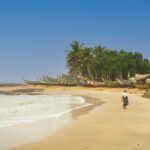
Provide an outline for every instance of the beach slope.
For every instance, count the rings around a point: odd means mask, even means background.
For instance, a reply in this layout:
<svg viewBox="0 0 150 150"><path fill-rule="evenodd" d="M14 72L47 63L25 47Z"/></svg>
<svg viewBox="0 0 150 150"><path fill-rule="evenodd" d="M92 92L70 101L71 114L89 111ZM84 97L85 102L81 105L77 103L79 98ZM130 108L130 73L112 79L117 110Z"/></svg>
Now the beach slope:
<svg viewBox="0 0 150 150"><path fill-rule="evenodd" d="M121 95L123 89L111 89L89 88L77 88L79 87L71 88L64 88L50 88L45 91L51 94L62 94L60 93L66 94L83 95L93 97L106 102L102 105L97 107L85 115L83 115L74 120L73 122L58 130L47 138L39 142L34 143L15 148L14 150L34 150L32 149L41 150L86 150L84 149L91 150L149 150L150 148L150 100L142 97L143 91L140 91L132 89L127 89L129 93L129 100L130 104L126 110L122 110Z"/></svg>

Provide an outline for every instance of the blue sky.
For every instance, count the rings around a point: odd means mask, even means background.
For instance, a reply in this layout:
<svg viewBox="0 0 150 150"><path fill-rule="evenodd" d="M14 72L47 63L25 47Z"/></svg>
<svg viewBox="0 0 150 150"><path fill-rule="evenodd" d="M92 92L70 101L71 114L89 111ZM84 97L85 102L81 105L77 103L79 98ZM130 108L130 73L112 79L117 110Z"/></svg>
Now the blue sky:
<svg viewBox="0 0 150 150"><path fill-rule="evenodd" d="M36 79L42 75L42 74L55 75L67 72L65 54L65 50L69 48L70 43L76 40L85 43L85 45L90 46L102 45L112 49L118 49L116 50L124 49L128 51L141 52L145 58L150 59L150 0L0 0L0 82L22 82L23 79Z"/></svg>

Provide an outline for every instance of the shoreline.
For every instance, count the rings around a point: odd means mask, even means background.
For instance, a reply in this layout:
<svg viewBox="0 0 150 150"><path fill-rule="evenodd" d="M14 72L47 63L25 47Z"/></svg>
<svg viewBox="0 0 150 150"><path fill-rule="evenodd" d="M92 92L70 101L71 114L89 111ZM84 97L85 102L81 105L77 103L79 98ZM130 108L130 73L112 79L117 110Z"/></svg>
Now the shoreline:
<svg viewBox="0 0 150 150"><path fill-rule="evenodd" d="M35 133L37 135L37 139L36 136L34 141L33 139L34 135L30 135L29 139L27 139L27 133L21 132L24 133L20 135L25 135L23 139L24 139L28 142L23 142L23 141L19 139L20 143L16 144L16 141L14 141L14 144L12 142L13 142L13 138L12 141L11 143L10 141L7 143L10 143L10 147L14 148L13 147L15 146L11 146L11 145L16 145L15 147L19 147L18 146L30 143L32 143L40 141L44 139L50 135L54 132L65 126L69 124L73 121L79 119L77 118L88 113L94 108L99 105L104 104L102 102L95 98L93 98L89 96L75 94L71 94L73 96L78 96L82 97L87 105L88 106L86 106L72 110L72 111L62 115L60 119L61 126L59 125L58 127L54 128L54 131L51 131L53 127L50 126L49 130L47 127L47 133L49 133L49 134L45 136L41 136L41 137ZM31 131L31 133L34 133L35 131L34 127L35 128L39 128L41 125L41 131L42 129L41 123L42 124L45 126L47 126L43 124L43 122L47 122L48 125L51 119L52 118L47 118L45 119L39 120L35 122L31 123L23 123L13 126L3 127L4 131L2 131L0 132L5 134L4 135L5 139L10 139L10 138L6 136L7 131L5 130L8 130L11 134L18 134L19 133L21 129L27 130L28 134L30 134L29 131ZM31 91L36 91L37 91L36 88L33 90L33 87L31 87L28 89L26 90L18 89L18 86L17 89L10 91L7 88L7 92L9 92L16 96L18 95L22 95L23 94L16 94L16 91L25 91L29 92L30 91L29 89L31 89ZM40 94L38 93L39 94L24 93L23 95L41 95L41 91L42 91L42 95L62 95L62 94L59 93L43 92L44 90L43 88L40 92ZM71 118L69 120L69 118L67 119L68 114ZM69 94L65 93L64 95L70 95L70 92ZM0 95L8 95L4 93ZM18 137L15 135L15 139ZM11 91L15 91L14 93ZM65 119L65 120L63 119L64 117ZM41 134L43 134L42 131ZM2 141L4 140L2 139L1 139ZM59 119L54 119L57 120ZM58 120L57 122L59 123ZM12 94L8 94L10 95ZM53 124L55 124L54 122ZM33 132L32 131L33 128ZM12 137L12 135L10 136ZM91 105L88 105L89 104ZM15 131L12 131L13 130ZM30 139L32 140L29 140Z"/></svg>
<svg viewBox="0 0 150 150"><path fill-rule="evenodd" d="M50 150L48 149L57 150L70 150L68 149L77 150L84 150L82 149L97 150L101 149L110 150L142 150L140 149L149 150L150 148L150 116L149 112L150 104L150 100L142 97L144 91L137 89L128 89L126 88L129 93L129 100L130 104L126 111L122 109L122 104L120 100L123 89L114 89L106 88L108 89L100 88L84 88L78 87L74 88L58 87L56 88L47 88L44 90L46 93L57 94L67 94L67 93L75 95L83 95L92 97L98 100L102 100L105 104L94 108L88 113L84 115L80 116L69 124L61 128L52 134L47 138L40 141L14 148L14 150L31 150L35 149L40 150Z"/></svg>
<svg viewBox="0 0 150 150"><path fill-rule="evenodd" d="M67 123L53 132L49 134L49 136L48 137L55 134L55 132L56 132L64 128L65 127L66 127L75 122L81 117L81 118L86 115L88 115L88 113L97 107L99 107L104 104L106 103L101 100L101 99L96 97L90 96L87 94L83 94L79 93L81 94L76 93L76 95L74 92L70 93L66 92L66 93L62 95L65 95L71 94L73 96L78 96L82 97L85 100L86 104L91 104L71 111L69 114L70 114L72 119ZM46 87L46 91L44 90L43 89L43 94L54 95L61 95L63 94L59 92L56 92L55 89L53 93L51 90L51 89L47 91L47 89ZM15 149L21 148L22 150L22 146L25 147L23 146L29 145L33 143L37 143L47 139L48 138L44 138L39 141L35 141L31 143L19 146L12 148L11 148L12 150ZM61 88L61 91L64 91L64 88L67 88L65 87L64 86L62 90L62 87L55 87L57 88ZM65 117L67 114L62 115ZM45 89L45 87L43 88ZM46 120L48 120L47 118Z"/></svg>

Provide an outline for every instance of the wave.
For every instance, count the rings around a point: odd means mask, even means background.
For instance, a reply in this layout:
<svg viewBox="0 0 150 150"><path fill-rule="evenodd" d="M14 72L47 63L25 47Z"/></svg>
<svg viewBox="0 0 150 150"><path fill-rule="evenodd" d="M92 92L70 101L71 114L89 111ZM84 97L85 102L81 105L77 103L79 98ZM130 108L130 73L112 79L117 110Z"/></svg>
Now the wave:
<svg viewBox="0 0 150 150"><path fill-rule="evenodd" d="M85 99L79 96L65 95L37 95L39 96L31 95L22 96L24 95L19 95L17 96L3 96L3 98L0 102L1 106L0 111L0 127L12 126L17 124L24 123L32 123L42 119L51 118L61 117L63 115L69 113L74 110L80 109L80 108L89 106L90 104L85 103Z"/></svg>

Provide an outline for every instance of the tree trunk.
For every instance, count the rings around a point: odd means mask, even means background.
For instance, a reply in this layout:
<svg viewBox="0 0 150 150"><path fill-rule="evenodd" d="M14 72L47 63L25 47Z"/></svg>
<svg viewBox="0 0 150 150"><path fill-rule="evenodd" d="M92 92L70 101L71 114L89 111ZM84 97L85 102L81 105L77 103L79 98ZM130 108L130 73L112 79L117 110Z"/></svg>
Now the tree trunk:
<svg viewBox="0 0 150 150"><path fill-rule="evenodd" d="M89 67L87 67L87 69L89 76L93 82L93 77L90 71Z"/></svg>

